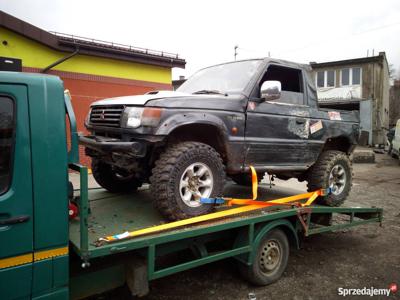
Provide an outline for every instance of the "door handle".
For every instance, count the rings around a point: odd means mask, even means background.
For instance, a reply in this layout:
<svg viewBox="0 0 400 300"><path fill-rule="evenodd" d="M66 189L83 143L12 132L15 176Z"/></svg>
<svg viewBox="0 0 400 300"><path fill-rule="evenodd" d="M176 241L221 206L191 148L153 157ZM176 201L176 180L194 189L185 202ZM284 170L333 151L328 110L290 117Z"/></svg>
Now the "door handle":
<svg viewBox="0 0 400 300"><path fill-rule="evenodd" d="M304 118L296 118L296 123L299 124L304 124L306 121L306 119Z"/></svg>
<svg viewBox="0 0 400 300"><path fill-rule="evenodd" d="M22 216L18 216L5 219L0 219L0 226L13 225L15 224L27 222L30 218L30 216L28 215L20 215Z"/></svg>

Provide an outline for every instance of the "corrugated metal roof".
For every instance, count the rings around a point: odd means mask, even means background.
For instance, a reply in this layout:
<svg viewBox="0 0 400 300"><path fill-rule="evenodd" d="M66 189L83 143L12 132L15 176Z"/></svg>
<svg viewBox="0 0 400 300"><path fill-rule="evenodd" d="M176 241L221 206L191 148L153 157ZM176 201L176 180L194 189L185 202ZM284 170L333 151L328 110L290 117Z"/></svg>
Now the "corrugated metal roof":
<svg viewBox="0 0 400 300"><path fill-rule="evenodd" d="M58 51L69 52L74 52L79 46L79 53L89 55L109 58L166 67L185 67L186 61L178 56L179 55L161 51L153 50L115 43L63 34L54 34L37 27L4 12L0 10L0 26L24 36Z"/></svg>

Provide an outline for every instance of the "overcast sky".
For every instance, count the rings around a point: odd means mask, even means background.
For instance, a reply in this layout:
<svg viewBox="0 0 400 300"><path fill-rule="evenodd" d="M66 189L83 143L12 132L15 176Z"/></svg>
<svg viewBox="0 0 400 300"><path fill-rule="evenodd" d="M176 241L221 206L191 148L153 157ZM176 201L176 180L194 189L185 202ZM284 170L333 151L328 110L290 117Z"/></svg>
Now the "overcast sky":
<svg viewBox="0 0 400 300"><path fill-rule="evenodd" d="M399 75L400 65L400 0L362 1L340 0L320 1L289 1L285 0L269 1L224 1L220 0L184 1L167 0L153 1L134 1L112 0L105 1L75 0L0 0L0 9L48 31L54 31L170 52L177 53L188 62L185 70L173 69L173 78L183 75L189 76L202 67L233 60L234 56L234 46L238 44L238 59L268 56L305 63L312 61L319 62L361 57L372 54L373 48L376 56L380 51L386 51L389 63L394 65Z"/></svg>

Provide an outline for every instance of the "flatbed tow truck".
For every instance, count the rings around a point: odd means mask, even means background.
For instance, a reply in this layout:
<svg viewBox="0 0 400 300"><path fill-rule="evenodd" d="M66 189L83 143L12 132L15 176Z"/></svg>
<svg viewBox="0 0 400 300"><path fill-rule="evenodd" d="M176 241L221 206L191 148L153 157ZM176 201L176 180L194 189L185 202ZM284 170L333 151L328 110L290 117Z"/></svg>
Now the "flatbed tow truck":
<svg viewBox="0 0 400 300"><path fill-rule="evenodd" d="M167 223L153 207L147 192L141 190L134 196L127 194L111 194L101 189L88 189L88 168L79 164L78 137L75 118L69 96L65 94L62 81L54 76L0 72L1 160L0 179L0 299L78 299L101 293L126 284L133 295L142 296L149 292L149 281L227 258L236 258L242 275L253 284L265 285L278 280L287 266L289 247L299 248L302 238L314 234L338 230L367 223L382 223L383 210L378 208L329 207L310 205L314 198L330 191L322 191L278 199L274 205L259 201L255 202L257 190L253 185L253 198L245 200L226 198L202 199L207 202L234 204L235 208L225 205L218 206L216 213L171 223ZM79 191L73 196L68 191L68 168L78 172L80 177ZM163 260L164 256L189 250L193 254L171 262ZM80 213L69 221L69 208L74 207L73 214ZM66 114L69 121L65 122Z"/></svg>

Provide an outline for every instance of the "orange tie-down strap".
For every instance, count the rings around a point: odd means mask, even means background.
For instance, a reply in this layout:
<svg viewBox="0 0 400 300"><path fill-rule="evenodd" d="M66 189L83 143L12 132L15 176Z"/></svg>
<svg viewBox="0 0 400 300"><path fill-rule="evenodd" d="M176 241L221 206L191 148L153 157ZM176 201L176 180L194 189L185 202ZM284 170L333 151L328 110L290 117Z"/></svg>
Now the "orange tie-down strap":
<svg viewBox="0 0 400 300"><path fill-rule="evenodd" d="M270 206L284 205L301 207L311 205L314 200L319 196L323 196L327 194L327 191L323 189L312 192L266 201L261 200L259 201L255 200L257 197L258 181L256 172L254 168L250 166L252 177L252 189L253 195L252 199L220 198L217 199L227 202L227 206L236 205L241 205L241 207L234 208L199 216L164 224L138 230L100 238L95 244L99 246L103 244L118 241L149 234L157 233L163 231L170 230L185 226L199 223L207 221L214 220L255 210ZM298 201L306 199L308 201L302 203ZM216 198L211 198L208 200L215 200Z"/></svg>

